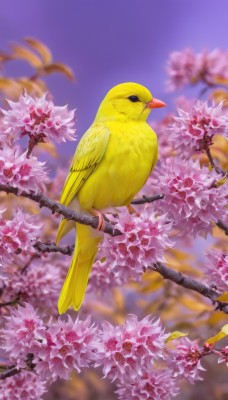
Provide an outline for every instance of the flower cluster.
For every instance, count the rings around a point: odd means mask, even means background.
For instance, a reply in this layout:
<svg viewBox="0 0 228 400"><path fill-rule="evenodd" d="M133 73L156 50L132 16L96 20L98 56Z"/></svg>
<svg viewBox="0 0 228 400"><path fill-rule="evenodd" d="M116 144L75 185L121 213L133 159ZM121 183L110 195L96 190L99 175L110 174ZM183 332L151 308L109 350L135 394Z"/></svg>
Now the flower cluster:
<svg viewBox="0 0 228 400"><path fill-rule="evenodd" d="M167 84L168 90L175 90L187 84L194 84L201 80L207 84L212 85L228 78L228 52L215 49L212 51L205 50L201 53L195 53L190 49L188 48L182 51L176 51L170 54L170 57L168 61L167 70L169 77Z"/></svg>
<svg viewBox="0 0 228 400"><path fill-rule="evenodd" d="M202 351L199 347L196 341L192 341L187 338L188 337L184 337L177 340L176 343L175 349L171 352L169 360L169 365L173 372L175 377L179 377L181 378L185 377L189 382L193 384L196 380L202 380L200 375L200 371L206 371L202 366L200 361L202 357Z"/></svg>
<svg viewBox="0 0 228 400"><path fill-rule="evenodd" d="M162 370L163 369L157 370L150 370L150 373L144 373L143 376L137 377L134 382L123 384L117 384L118 388L117 392L119 400L133 399L136 400L146 400L150 399L163 400L169 400L175 397L179 392L179 388L177 382L177 380L173 378L172 373L166 369Z"/></svg>
<svg viewBox="0 0 228 400"><path fill-rule="evenodd" d="M12 220L5 220L0 213L0 260L2 263L9 264L12 260L15 253L21 251L27 252L34 251L33 245L40 235L41 225L40 223L37 223L37 217L24 213L21 209L17 209L14 213Z"/></svg>
<svg viewBox="0 0 228 400"><path fill-rule="evenodd" d="M97 329L92 325L89 317L83 321L78 320L74 321L70 318L65 322L60 319L56 322L50 321L46 324L41 320L32 306L26 303L24 307L18 307L18 309L13 311L10 317L6 317L6 321L5 327L2 331L4 341L3 345L3 349L9 353L11 362L16 364L18 368L26 368L32 365L36 372L45 379L56 380L58 377L67 379L71 371L76 369L79 373L82 367L88 367L93 358L94 348L94 337Z"/></svg>
<svg viewBox="0 0 228 400"><path fill-rule="evenodd" d="M141 215L130 214L127 209L120 212L118 222L115 227L124 234L113 238L105 237L101 244L100 251L98 254L98 260L94 265L90 280L90 287L92 290L99 289L102 285L102 291L106 285L107 288L122 285L130 280L140 281L144 272L153 265L156 261L164 261L163 255L166 248L172 246L172 244L168 236L171 228L171 224L167 223L165 216L156 216L151 206L139 209Z"/></svg>
<svg viewBox="0 0 228 400"><path fill-rule="evenodd" d="M27 135L37 143L53 139L59 142L67 140L75 140L74 135L75 131L74 126L74 115L75 111L68 111L67 106L61 107L54 106L53 102L47 99L47 94L45 94L40 98L34 98L25 92L25 93L20 96L17 102L8 101L10 109L8 110L1 110L3 114L3 119L2 124L5 128L3 134L8 142L16 140L22 136Z"/></svg>
<svg viewBox="0 0 228 400"><path fill-rule="evenodd" d="M206 167L200 168L198 161L194 162L190 160L185 163L177 159L172 159L162 165L159 169L159 180L156 182L159 192L165 194L165 198L155 203L155 209L162 213L166 212L171 221L174 221L174 226L184 235L196 235L197 233L206 234L211 232L211 222L217 222L220 218L224 219L226 208L228 191L225 185L216 187L216 183L218 179L217 174L213 171L209 172Z"/></svg>
<svg viewBox="0 0 228 400"><path fill-rule="evenodd" d="M198 100L193 107L191 111L185 111L178 107L178 116L173 118L173 122L170 126L169 131L174 149L178 150L181 156L182 157L189 158L195 151L205 151L213 144L212 141L214 135L220 134L228 138L228 114L223 111L222 107L223 103L222 102L217 105L213 104L211 106L206 102L202 102Z"/></svg>
<svg viewBox="0 0 228 400"><path fill-rule="evenodd" d="M38 192L39 189L43 190L45 186L44 185L48 180L47 172L44 168L44 163L38 161L36 157L26 158L26 152L21 154L19 148L13 149L6 147L0 151L0 184L7 184L17 188L19 193L23 190L29 191Z"/></svg>
<svg viewBox="0 0 228 400"><path fill-rule="evenodd" d="M212 284L216 286L218 290L222 292L228 290L228 255L221 251L215 250L210 250L207 254L207 258L203 268L204 268L206 278L209 284Z"/></svg>
<svg viewBox="0 0 228 400"><path fill-rule="evenodd" d="M8 280L4 279L4 291L2 297L2 302L8 302L18 298L22 301L28 302L35 307L44 308L49 308L53 311L57 309L57 301L62 282L61 271L56 264L56 260L48 256L36 257L37 253L31 256L31 262L28 261L26 265L21 268L13 268L11 265L11 273L8 277Z"/></svg>
<svg viewBox="0 0 228 400"><path fill-rule="evenodd" d="M46 382L38 376L32 372L23 371L19 374L13 376L3 380L1 384L0 400L7 400L11 399L12 400L40 400L42 395L46 392Z"/></svg>
<svg viewBox="0 0 228 400"><path fill-rule="evenodd" d="M135 315L131 315L125 323L121 326L113 326L107 322L102 323L102 330L100 334L100 341L97 346L96 359L96 366L102 366L104 377L107 377L112 380L118 379L121 382L126 382L127 378L131 382L143 376L144 372L151 368L155 360L159 358L163 358L163 350L166 338L169 336L163 331L159 320L153 320L150 315L139 322Z"/></svg>

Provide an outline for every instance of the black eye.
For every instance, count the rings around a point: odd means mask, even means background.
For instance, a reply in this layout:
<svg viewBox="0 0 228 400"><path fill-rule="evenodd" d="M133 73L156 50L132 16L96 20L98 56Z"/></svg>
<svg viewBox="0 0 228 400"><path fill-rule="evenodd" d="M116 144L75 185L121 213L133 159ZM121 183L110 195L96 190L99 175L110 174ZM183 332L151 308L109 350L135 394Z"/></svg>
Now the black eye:
<svg viewBox="0 0 228 400"><path fill-rule="evenodd" d="M127 98L132 102L139 102L140 101L138 97L134 95L132 95Z"/></svg>

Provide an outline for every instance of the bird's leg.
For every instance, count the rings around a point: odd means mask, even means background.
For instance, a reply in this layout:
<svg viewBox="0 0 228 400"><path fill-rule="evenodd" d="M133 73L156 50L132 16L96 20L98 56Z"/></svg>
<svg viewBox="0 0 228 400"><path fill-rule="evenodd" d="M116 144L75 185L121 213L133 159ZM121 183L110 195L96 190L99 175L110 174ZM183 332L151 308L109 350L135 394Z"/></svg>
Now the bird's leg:
<svg viewBox="0 0 228 400"><path fill-rule="evenodd" d="M98 217L98 225L97 229L100 231L103 231L104 233L105 225L105 221L104 217L101 213L94 209L92 209L91 212L94 216Z"/></svg>
<svg viewBox="0 0 228 400"><path fill-rule="evenodd" d="M130 205L127 206L127 207L130 214L134 214L138 217L141 215Z"/></svg>

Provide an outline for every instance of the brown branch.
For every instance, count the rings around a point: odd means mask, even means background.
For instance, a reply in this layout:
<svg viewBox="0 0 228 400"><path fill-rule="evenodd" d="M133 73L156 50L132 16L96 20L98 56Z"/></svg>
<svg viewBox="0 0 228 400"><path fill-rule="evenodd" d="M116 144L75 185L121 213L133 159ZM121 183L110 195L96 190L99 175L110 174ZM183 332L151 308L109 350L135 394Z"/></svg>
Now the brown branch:
<svg viewBox="0 0 228 400"><path fill-rule="evenodd" d="M43 243L39 241L37 241L34 245L35 248L40 252L49 252L47 253L56 252L54 253L58 252L62 254L71 256L73 252L74 248L74 245L64 246L66 247L56 245L55 243Z"/></svg>
<svg viewBox="0 0 228 400"><path fill-rule="evenodd" d="M224 313L228 314L228 303L224 303L217 300L220 294L216 290L209 287L202 283L191 278L185 276L181 273L174 270L166 266L159 262L155 264L153 269L165 278L170 280L183 287L189 289L198 293L205 297L209 298L215 306L215 309L219 309L219 310L224 312Z"/></svg>
<svg viewBox="0 0 228 400"><path fill-rule="evenodd" d="M227 226L220 220L219 219L216 225L226 233L224 234L228 236L228 226Z"/></svg>
<svg viewBox="0 0 228 400"><path fill-rule="evenodd" d="M23 191L19 192L17 188L7 185L0 184L0 191L4 191L8 193L11 193L17 196L28 198L34 201L40 205L40 208L45 207L49 209L54 213L60 214L68 220L72 220L78 222L82 224L91 226L92 228L97 229L98 227L98 217L94 217L89 215L75 212L71 209L61 204L50 199L46 196L41 193L42 192L36 193ZM112 236L117 236L123 234L119 230L114 227L111 223L105 222L104 232L109 234Z"/></svg>
<svg viewBox="0 0 228 400"><path fill-rule="evenodd" d="M211 153L210 148L211 147L207 146L206 153L211 166L216 172L217 173L223 175L221 176L225 176L227 175L227 171L225 171L215 164L214 160Z"/></svg>
<svg viewBox="0 0 228 400"><path fill-rule="evenodd" d="M17 304L20 299L20 293L18 293L15 299L4 303L0 303L0 308L12 305Z"/></svg>
<svg viewBox="0 0 228 400"><path fill-rule="evenodd" d="M130 203L133 204L138 205L140 204L151 203L158 200L162 199L166 196L163 194L158 194L150 197L144 196L141 198L135 199Z"/></svg>
<svg viewBox="0 0 228 400"><path fill-rule="evenodd" d="M11 377L21 372L21 369L17 369L16 367L12 367L8 369L4 372L0 373L0 380L7 379L5 378Z"/></svg>
<svg viewBox="0 0 228 400"><path fill-rule="evenodd" d="M161 275L166 279L170 280L183 287L189 289L198 293L205 297L209 298L215 306L215 308L220 310L228 314L228 303L223 303L217 300L220 294L220 293L213 289L200 282L193 279L185 276L181 273L174 270L166 266L159 262L153 266L153 270L157 272ZM38 246L40 251L57 252L67 255L71 256L75 245L63 247L57 246L53 243L50 244L46 243L42 243Z"/></svg>

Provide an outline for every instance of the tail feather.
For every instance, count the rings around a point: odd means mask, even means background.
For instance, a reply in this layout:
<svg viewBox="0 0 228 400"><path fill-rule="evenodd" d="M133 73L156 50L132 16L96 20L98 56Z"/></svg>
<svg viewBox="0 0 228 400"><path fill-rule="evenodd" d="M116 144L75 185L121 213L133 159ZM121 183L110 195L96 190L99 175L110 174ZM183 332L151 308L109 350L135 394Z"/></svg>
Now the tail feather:
<svg viewBox="0 0 228 400"><path fill-rule="evenodd" d="M60 314L64 313L71 305L77 311L80 307L82 303L85 293L90 273L97 251L99 242L102 240L101 236L94 236L94 230L90 227L82 225L76 223L76 243L71 265L62 289L60 295L58 303L58 309Z"/></svg>
<svg viewBox="0 0 228 400"><path fill-rule="evenodd" d="M75 222L73 221L69 221L63 218L60 223L59 226L56 239L56 244L58 244L61 239L71 230L75 227Z"/></svg>

